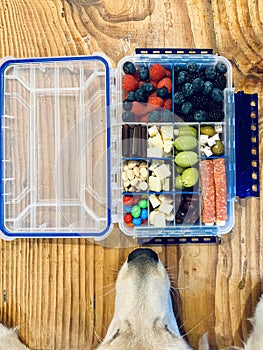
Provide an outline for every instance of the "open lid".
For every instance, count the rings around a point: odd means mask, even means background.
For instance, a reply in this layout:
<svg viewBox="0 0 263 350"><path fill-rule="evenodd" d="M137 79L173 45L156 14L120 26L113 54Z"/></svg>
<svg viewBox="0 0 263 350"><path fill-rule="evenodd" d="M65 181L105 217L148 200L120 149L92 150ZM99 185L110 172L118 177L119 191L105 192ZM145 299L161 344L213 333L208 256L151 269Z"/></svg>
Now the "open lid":
<svg viewBox="0 0 263 350"><path fill-rule="evenodd" d="M110 149L110 65L103 55L90 56L22 59L6 59L0 67L1 91L1 176L0 228L6 238L25 237L84 237L103 238L112 228L111 218Z"/></svg>

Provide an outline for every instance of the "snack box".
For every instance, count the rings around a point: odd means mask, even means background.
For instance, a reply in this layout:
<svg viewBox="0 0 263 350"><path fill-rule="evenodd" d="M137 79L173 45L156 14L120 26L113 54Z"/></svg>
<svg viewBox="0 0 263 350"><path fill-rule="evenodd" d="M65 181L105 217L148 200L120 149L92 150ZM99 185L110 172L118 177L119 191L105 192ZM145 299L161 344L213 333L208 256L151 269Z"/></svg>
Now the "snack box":
<svg viewBox="0 0 263 350"><path fill-rule="evenodd" d="M102 240L110 233L115 222L124 233L135 238L141 243L159 243L218 242L221 235L230 231L234 225L234 203L237 195L243 198L259 194L258 157L257 95L248 95L241 92L234 95L231 65L226 58L213 54L211 50L161 49L140 49L133 55L123 58L118 64L117 69L113 69L107 57L102 54L87 56L19 59L9 58L3 60L0 68L1 98L1 193L0 228L4 239L23 237L84 237Z"/></svg>

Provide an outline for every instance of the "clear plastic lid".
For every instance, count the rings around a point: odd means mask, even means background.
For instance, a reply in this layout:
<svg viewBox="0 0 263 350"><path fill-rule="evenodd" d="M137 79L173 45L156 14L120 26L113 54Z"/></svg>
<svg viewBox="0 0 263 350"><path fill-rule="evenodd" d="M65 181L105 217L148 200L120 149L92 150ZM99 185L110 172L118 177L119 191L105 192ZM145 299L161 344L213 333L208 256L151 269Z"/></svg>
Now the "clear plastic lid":
<svg viewBox="0 0 263 350"><path fill-rule="evenodd" d="M4 61L0 69L1 79L1 148L2 168L0 228L6 237L75 237L80 236L102 238L111 230L110 161L110 115L109 111L110 99L109 91L110 79L110 67L106 59L100 55L93 56L28 59L11 59Z"/></svg>

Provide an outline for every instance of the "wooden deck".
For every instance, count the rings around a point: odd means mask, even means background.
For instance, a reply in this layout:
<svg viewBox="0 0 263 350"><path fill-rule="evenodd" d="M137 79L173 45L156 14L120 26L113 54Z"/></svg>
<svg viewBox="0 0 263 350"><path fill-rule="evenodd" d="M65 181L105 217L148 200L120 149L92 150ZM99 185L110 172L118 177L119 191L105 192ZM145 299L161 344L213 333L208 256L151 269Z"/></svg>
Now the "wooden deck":
<svg viewBox="0 0 263 350"><path fill-rule="evenodd" d="M136 47L193 47L213 48L215 52L228 58L233 66L233 79L235 88L249 93L258 92L260 113L260 140L263 132L262 118L263 98L263 2L259 0L163 0L139 0L0 0L0 56L30 57L90 54L94 52L105 52L114 67L124 55L132 53ZM134 246L132 240L125 239L116 226L111 239L99 244L83 239L19 239L9 242L0 240L0 320L9 326L21 325L20 338L33 350L77 350L93 348L105 334L113 313L114 301L114 283L118 269ZM262 275L263 271L263 218L262 199L252 198L244 202L236 201L235 228L224 237L221 245L159 246L154 247L169 270L173 286L178 288L179 314L190 344L196 349L200 335L208 331L212 350L232 345L240 346L251 328L247 318L251 317L258 298L263 291ZM263 143L260 143L260 157Z"/></svg>

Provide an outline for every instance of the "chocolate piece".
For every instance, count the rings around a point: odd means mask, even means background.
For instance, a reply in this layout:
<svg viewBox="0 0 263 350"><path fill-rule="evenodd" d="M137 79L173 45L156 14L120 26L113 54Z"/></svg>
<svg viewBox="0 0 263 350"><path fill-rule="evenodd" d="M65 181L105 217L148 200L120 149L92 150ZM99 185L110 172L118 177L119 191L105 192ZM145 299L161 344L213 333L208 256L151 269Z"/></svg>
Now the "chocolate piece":
<svg viewBox="0 0 263 350"><path fill-rule="evenodd" d="M142 158L146 158L147 156L147 128L146 126L142 126L142 130L141 145L141 154Z"/></svg>
<svg viewBox="0 0 263 350"><path fill-rule="evenodd" d="M137 146L137 155L138 157L142 157L142 149L141 145L142 141L142 126L140 123L138 126L138 131Z"/></svg>
<svg viewBox="0 0 263 350"><path fill-rule="evenodd" d="M137 156L138 148L138 136L139 130L138 126L134 126L134 131L133 136L131 140L132 144L131 151L131 155L132 157L136 157Z"/></svg>
<svg viewBox="0 0 263 350"><path fill-rule="evenodd" d="M130 147L129 142L130 144L129 137L129 125L125 124L122 127L122 151L123 157L129 157L130 152L129 149Z"/></svg>

